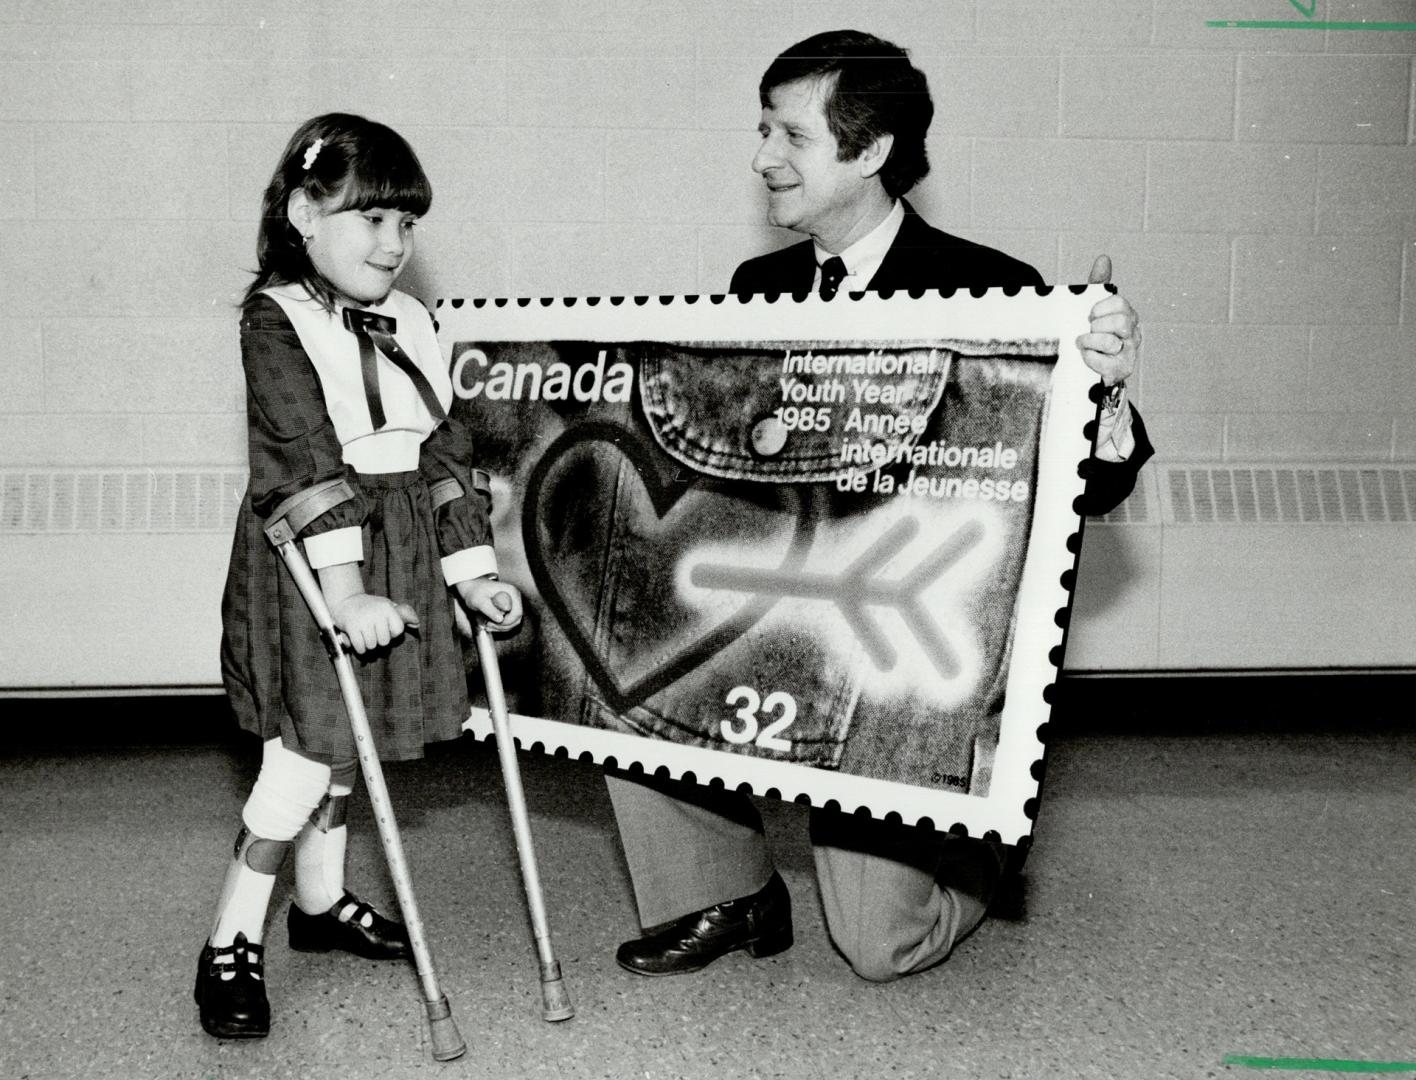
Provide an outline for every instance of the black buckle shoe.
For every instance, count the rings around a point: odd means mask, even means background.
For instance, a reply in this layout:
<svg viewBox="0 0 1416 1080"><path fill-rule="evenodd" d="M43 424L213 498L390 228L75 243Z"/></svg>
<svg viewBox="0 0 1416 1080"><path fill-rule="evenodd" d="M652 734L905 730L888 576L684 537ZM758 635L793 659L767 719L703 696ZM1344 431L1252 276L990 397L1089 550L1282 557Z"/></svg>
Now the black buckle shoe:
<svg viewBox="0 0 1416 1080"><path fill-rule="evenodd" d="M366 903L347 892L327 912L314 915L307 914L294 904L290 906L287 923L291 948L300 951L316 952L343 950L371 959L401 959L410 955L411 947L406 927L383 916ZM370 925L363 925L367 916Z"/></svg>
<svg viewBox="0 0 1416 1080"><path fill-rule="evenodd" d="M232 946L216 949L208 943L201 951L194 993L203 1029L210 1035L220 1038L254 1038L268 1036L270 1028L270 1010L265 987L263 968L263 946L249 943L245 934L237 934Z"/></svg>
<svg viewBox="0 0 1416 1080"><path fill-rule="evenodd" d="M643 975L670 975L698 971L727 953L744 948L755 959L775 955L793 945L790 895L782 879L776 871L760 891L749 896L725 902L685 916L658 933L623 943L616 952L617 963L628 970Z"/></svg>

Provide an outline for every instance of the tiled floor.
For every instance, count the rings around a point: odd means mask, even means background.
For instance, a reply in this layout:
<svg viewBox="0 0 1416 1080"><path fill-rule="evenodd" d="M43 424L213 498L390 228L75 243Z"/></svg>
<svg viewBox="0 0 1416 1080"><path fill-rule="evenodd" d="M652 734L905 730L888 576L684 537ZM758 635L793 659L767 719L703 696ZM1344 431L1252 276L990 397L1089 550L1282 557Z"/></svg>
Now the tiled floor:
<svg viewBox="0 0 1416 1080"><path fill-rule="evenodd" d="M823 930L800 807L763 804L797 910L797 946L761 962L735 954L696 976L647 980L618 969L613 946L636 931L629 888L598 769L526 754L521 757L555 941L578 1012L564 1025L541 1021L536 968L493 748L466 741L387 772L440 975L469 1052L455 1063L432 1062L412 966L289 951L282 928L289 880L281 878L267 941L274 1029L268 1040L218 1043L200 1030L191 996L193 972L255 761L254 743L231 739L146 747L9 745L0 759L0 1078L252 1078L479 1077L622 1078L732 1077L1189 1078L1254 1073L1225 1056L1416 1062L1416 735L1409 724L1304 725L1287 735L1271 717L1152 735L1135 703L1115 724L1064 735L1052 748L1038 841L1017 894L940 968L884 987L860 981L834 952ZM391 906L391 890L361 791L351 814L350 881L372 900ZM1307 1069L1270 1073L1296 1079L1334 1074ZM1227 695L1217 682L1213 707L1222 714Z"/></svg>

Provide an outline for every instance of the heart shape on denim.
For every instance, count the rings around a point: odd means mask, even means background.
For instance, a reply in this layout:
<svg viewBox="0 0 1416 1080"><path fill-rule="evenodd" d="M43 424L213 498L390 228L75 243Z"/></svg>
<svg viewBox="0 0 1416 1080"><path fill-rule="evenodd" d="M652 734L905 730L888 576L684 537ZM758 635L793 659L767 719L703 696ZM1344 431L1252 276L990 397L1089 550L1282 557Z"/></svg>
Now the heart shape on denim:
<svg viewBox="0 0 1416 1080"><path fill-rule="evenodd" d="M547 607L609 705L621 713L643 702L722 651L753 627L777 603L777 596L754 595L709 615L687 604L678 592L679 564L688 546L716 541L726 549L759 551L783 543L779 517L789 515L792 527L777 571L800 569L811 546L815 529L808 486L730 482L689 475L642 433L611 423L592 421L573 426L549 446L529 476L522 511L522 531L529 566Z"/></svg>

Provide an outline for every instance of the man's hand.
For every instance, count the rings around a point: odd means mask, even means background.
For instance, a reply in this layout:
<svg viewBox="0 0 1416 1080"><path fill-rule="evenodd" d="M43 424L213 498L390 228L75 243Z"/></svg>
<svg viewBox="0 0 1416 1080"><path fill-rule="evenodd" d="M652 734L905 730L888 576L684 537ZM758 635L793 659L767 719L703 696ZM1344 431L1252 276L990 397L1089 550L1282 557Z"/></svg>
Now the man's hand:
<svg viewBox="0 0 1416 1080"><path fill-rule="evenodd" d="M1090 312L1090 332L1079 336L1076 342L1088 367L1097 372L1105 385L1110 386L1128 378L1134 370L1141 339L1138 315L1128 301L1117 293L1098 302ZM1100 255L1096 259L1089 275L1088 283L1108 283L1111 278L1112 268L1109 256Z"/></svg>

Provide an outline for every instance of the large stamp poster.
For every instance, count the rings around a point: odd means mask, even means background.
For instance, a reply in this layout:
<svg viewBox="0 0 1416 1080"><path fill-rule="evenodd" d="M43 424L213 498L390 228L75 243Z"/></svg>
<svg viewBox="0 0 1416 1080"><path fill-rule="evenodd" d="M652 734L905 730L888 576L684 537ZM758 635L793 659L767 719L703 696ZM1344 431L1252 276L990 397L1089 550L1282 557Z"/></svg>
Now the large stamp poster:
<svg viewBox="0 0 1416 1080"><path fill-rule="evenodd" d="M1074 502L1085 485L1078 468L1089 452L1092 377L1074 346L1103 287L1016 295L839 296L835 301L722 297L439 302L436 314L462 416L477 434L478 465L493 474L497 550L505 575L527 591L528 623L500 646L516 735L523 744L733 787L917 821L1015 841L1031 832L1049 707L1044 696L1060 661L1080 524ZM467 727L484 738L491 728L485 712L475 709Z"/></svg>

